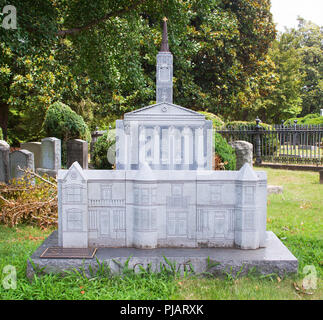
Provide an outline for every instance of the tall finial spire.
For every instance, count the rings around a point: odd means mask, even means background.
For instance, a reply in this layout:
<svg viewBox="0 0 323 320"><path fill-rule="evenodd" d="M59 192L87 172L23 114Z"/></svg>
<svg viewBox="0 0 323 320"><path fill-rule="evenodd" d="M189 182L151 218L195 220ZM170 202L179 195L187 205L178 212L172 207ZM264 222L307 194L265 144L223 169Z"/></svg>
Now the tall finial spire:
<svg viewBox="0 0 323 320"><path fill-rule="evenodd" d="M163 19L163 27L162 42L160 52L169 52L168 38L167 25L167 20L168 20L165 16Z"/></svg>

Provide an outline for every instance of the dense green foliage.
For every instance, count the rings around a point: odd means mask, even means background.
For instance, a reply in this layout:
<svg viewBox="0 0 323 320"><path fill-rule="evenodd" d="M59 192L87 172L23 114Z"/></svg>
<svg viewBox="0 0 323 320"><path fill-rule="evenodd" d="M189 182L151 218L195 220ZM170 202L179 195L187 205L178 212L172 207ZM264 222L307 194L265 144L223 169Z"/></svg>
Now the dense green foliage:
<svg viewBox="0 0 323 320"><path fill-rule="evenodd" d="M222 137L221 134L215 132L214 135L214 146L215 154L219 156L224 164L225 169L228 170L235 170L236 168L236 157L234 149L229 145L225 138Z"/></svg>
<svg viewBox="0 0 323 320"><path fill-rule="evenodd" d="M94 146L93 151L91 155L91 162L96 169L112 169L114 165L112 153L114 153L115 143L115 139L114 130L109 130L100 137L98 139ZM108 153L109 149L110 151L108 156Z"/></svg>
<svg viewBox="0 0 323 320"><path fill-rule="evenodd" d="M199 113L204 115L206 120L211 120L213 125L213 128L220 127L224 125L224 121L218 116L212 113L204 111L198 111Z"/></svg>
<svg viewBox="0 0 323 320"><path fill-rule="evenodd" d="M291 118L285 121L284 124L284 125L288 126L289 125L294 125L294 121L297 120L297 124L300 125L323 125L323 116L319 116L321 115L317 113L313 114L309 114L303 117L297 118Z"/></svg>
<svg viewBox="0 0 323 320"><path fill-rule="evenodd" d="M302 105L301 90L303 77L300 69L302 65L301 55L298 52L292 45L294 38L289 34L287 33L280 36L279 40L275 40L269 54L275 65L275 72L273 75L273 90L271 94L263 97L258 101L259 105L257 109L257 115L266 122L273 123L279 123L281 120L289 117L298 115L302 111L301 103Z"/></svg>
<svg viewBox="0 0 323 320"><path fill-rule="evenodd" d="M18 30L0 30L1 53L0 58L0 126L13 142L40 139L44 133L40 131L48 107L55 101L62 101L84 117L91 129L95 128L101 119L114 115L119 117L125 112L142 107L155 101L155 71L156 57L161 41L161 18L167 15L168 23L170 48L174 56L174 91L175 103L197 110L207 110L232 118L248 118L255 99L263 92L269 92L266 71L272 67L267 55L268 49L275 36L275 32L271 17L269 0L240 0L235 2L227 0L170 0L166 1L152 0L139 0L130 2L126 0L111 1L107 0L91 2L80 0L75 1L27 0L23 2L14 0L10 3L16 6L19 17ZM5 4L0 0L0 8Z"/></svg>
<svg viewBox="0 0 323 320"><path fill-rule="evenodd" d="M3 140L3 134L1 126L0 129L0 140Z"/></svg>
<svg viewBox="0 0 323 320"><path fill-rule="evenodd" d="M302 115L318 111L322 106L322 29L301 19L298 29L287 30L274 44L275 30L270 11L270 0L165 0L120 0L114 1L106 0L91 2L80 0L71 1L59 0L13 0L9 3L16 6L19 17L16 30L0 29L0 123L5 138L14 146L24 141L38 140L46 134L41 129L48 107L56 101L62 101L83 117L90 129L106 127L106 121L121 117L124 113L155 102L155 88L156 56L161 43L161 18L168 16L168 24L170 49L174 56L174 102L188 108L212 112L226 120L252 120L258 115L267 123L279 122L283 119L294 117L302 110ZM0 0L0 9L7 3Z"/></svg>
<svg viewBox="0 0 323 320"><path fill-rule="evenodd" d="M47 136L55 137L60 139L63 141L67 141L73 139L81 139L85 140L90 141L90 134L88 128L86 124L81 116L76 114L70 107L60 102L56 102L48 108L44 121L44 130Z"/></svg>

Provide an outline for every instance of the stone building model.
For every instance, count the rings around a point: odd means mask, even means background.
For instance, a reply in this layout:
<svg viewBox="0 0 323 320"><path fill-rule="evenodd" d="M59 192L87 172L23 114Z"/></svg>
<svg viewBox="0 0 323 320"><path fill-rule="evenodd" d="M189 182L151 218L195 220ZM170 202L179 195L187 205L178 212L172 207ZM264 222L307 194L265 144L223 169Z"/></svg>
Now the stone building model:
<svg viewBox="0 0 323 320"><path fill-rule="evenodd" d="M247 163L238 171L212 171L213 145L212 123L201 114L174 104L172 90L173 58L168 48L166 20L164 26L162 48L157 57L157 103L125 114L124 119L116 121L116 170L83 170L76 161L68 170L58 170L59 245L65 248L110 247L131 247L142 248L175 247L197 248L201 247L239 247L243 249L255 249L265 246L266 235L267 185L266 172L255 172Z"/></svg>

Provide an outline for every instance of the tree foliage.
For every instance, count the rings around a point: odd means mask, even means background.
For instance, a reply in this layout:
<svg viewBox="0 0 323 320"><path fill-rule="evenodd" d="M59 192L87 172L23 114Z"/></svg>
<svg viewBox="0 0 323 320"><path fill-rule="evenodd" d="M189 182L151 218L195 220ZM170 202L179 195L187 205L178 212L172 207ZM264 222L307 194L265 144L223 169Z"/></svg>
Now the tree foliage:
<svg viewBox="0 0 323 320"><path fill-rule="evenodd" d="M6 136L7 115L9 114L9 135L20 134L11 140L35 139L43 134L39 129L49 105L56 101L62 101L78 110L78 105L87 101L87 105L96 107L91 116L94 121L114 114L120 116L125 112L142 107L155 101L155 73L156 57L161 41L161 20L164 15L168 17L170 49L174 56L174 95L176 103L196 110L210 111L232 119L250 119L255 101L262 95L268 95L272 91L270 73L273 65L268 57L268 49L275 36L275 31L271 16L269 0L163 0L118 0L114 1L104 0L95 1L77 0L73 1L57 0L13 0L11 4L16 6L19 17L16 30L0 30L1 51L0 66L1 87L0 96L0 124ZM20 127L12 130L18 122ZM34 123L29 119L38 119Z"/></svg>

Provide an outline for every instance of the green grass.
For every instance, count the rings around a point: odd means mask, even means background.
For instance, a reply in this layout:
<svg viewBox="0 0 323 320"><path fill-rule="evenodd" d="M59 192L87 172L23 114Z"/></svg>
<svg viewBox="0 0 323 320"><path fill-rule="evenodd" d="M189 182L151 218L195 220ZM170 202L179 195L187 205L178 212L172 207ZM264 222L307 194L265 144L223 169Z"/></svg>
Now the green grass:
<svg viewBox="0 0 323 320"><path fill-rule="evenodd" d="M319 185L319 177L317 173L267 169L261 169L267 171L269 184L284 186L284 195L270 195L268 199L267 230L272 230L299 260L299 272L297 276L281 278L274 275L267 277L260 277L251 273L247 276L235 279L230 275L224 278L200 278L196 276L188 278L180 278L167 273L120 276L95 276L90 279L86 279L80 274L70 273L64 277L57 275L36 276L31 283L25 276L27 259L43 240L52 230L45 231L29 226L20 226L13 228L0 225L0 299L323 299L323 185ZM313 265L317 273L317 288L307 291L302 289L303 269L307 265ZM17 289L4 289L2 281L6 275L2 271L4 267L9 264L15 266L17 271Z"/></svg>

